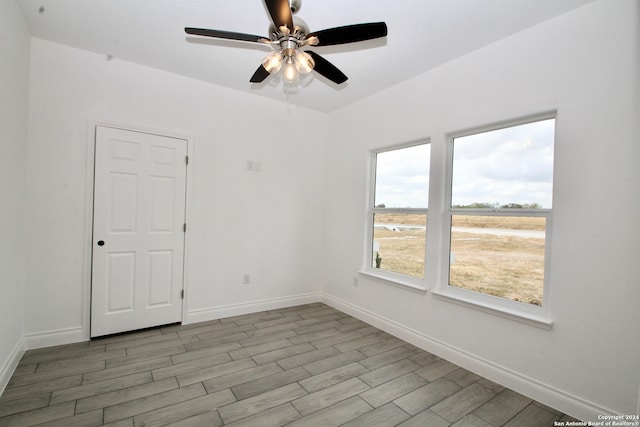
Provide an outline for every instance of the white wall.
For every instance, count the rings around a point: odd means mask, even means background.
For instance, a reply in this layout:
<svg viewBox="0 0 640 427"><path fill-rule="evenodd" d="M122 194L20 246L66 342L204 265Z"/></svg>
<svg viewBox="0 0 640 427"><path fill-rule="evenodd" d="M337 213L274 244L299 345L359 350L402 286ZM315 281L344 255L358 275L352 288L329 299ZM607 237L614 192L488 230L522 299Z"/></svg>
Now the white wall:
<svg viewBox="0 0 640 427"><path fill-rule="evenodd" d="M638 88L640 84L638 61L638 2L634 0L601 0L477 51L330 115L330 132L327 169L327 232L326 247L328 271L325 292L331 303L377 323L467 367L579 417L594 419L599 413L636 414L639 409L640 357L640 288L638 280L638 258L640 254L640 228L636 225L640 201L638 161L640 157ZM555 162L553 220L550 271L550 302L554 328L545 330L451 303L428 294L422 295L362 277L355 288L352 281L363 264L368 162L368 150L431 136L432 146L432 170L429 231L441 227L445 210L444 189L445 134L550 110L558 110ZM439 237L429 238L427 278L432 289L444 275L439 270Z"/></svg>
<svg viewBox="0 0 640 427"><path fill-rule="evenodd" d="M0 392L3 390L22 352L24 313L25 260L24 230L25 160L26 154L30 35L17 4L12 1L2 1L0 5L0 56L2 63L0 70Z"/></svg>
<svg viewBox="0 0 640 427"><path fill-rule="evenodd" d="M193 142L192 173L188 211L187 275L187 322L196 321L278 305L288 305L311 298L317 300L320 287L319 238L323 224L324 170L327 117L290 105L275 102L182 77L34 38L31 51L32 71L30 98L27 195L30 215L26 329L27 346L39 346L88 338L88 310L90 231L91 167L87 160L91 150L90 128L93 120L191 137ZM262 172L247 172L246 160L260 161ZM251 274L251 285L242 285L243 273Z"/></svg>

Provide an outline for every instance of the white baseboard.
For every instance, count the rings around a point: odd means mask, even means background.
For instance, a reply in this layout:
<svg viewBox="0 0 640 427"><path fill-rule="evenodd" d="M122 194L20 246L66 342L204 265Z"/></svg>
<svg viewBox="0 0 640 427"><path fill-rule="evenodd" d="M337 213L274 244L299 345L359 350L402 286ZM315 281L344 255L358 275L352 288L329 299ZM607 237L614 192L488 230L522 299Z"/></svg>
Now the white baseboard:
<svg viewBox="0 0 640 427"><path fill-rule="evenodd" d="M201 309L189 310L183 324L189 324L207 321L234 316L249 314L262 311L279 309L293 306L314 303L322 301L322 293L310 293L306 294L242 303Z"/></svg>
<svg viewBox="0 0 640 427"><path fill-rule="evenodd" d="M89 340L88 332L82 327L73 327L57 330L47 331L25 334L25 350L61 345L75 343Z"/></svg>
<svg viewBox="0 0 640 427"><path fill-rule="evenodd" d="M183 324L187 324L200 322L238 315L248 314L261 311L270 310L298 305L313 303L321 301L321 293L310 293L306 294L250 302L218 307L193 310L189 311L184 319ZM26 334L24 338L24 350L48 347L52 346L76 343L89 340L89 333L82 327L73 327L58 330L46 331Z"/></svg>
<svg viewBox="0 0 640 427"><path fill-rule="evenodd" d="M447 360L488 379L549 406L581 420L598 420L598 415L616 415L613 410L598 405L517 372L516 372L441 341L350 303L323 293L322 302L332 307L372 325L413 345Z"/></svg>
<svg viewBox="0 0 640 427"><path fill-rule="evenodd" d="M2 395L12 376L15 370L25 351L25 347L24 338L21 338L15 345L10 354L7 360L0 369L0 395Z"/></svg>

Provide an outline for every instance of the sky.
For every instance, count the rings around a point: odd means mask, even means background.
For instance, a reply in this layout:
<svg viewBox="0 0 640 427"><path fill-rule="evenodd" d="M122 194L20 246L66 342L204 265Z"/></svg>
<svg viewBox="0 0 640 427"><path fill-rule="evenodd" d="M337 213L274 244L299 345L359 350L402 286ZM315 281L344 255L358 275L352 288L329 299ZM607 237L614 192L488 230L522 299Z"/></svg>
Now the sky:
<svg viewBox="0 0 640 427"><path fill-rule="evenodd" d="M555 119L549 119L454 139L452 190L452 205L468 205L474 203L486 203L496 206L512 203L525 204L537 203L544 208L551 208L552 198L553 152ZM423 144L402 149L378 153L376 163L376 178L375 205L384 203L386 207L397 207L428 208L430 144Z"/></svg>
<svg viewBox="0 0 640 427"><path fill-rule="evenodd" d="M422 144L415 146L379 153L376 160L376 178L375 205L383 204L387 207L406 208L426 208L428 204L429 170L430 160L430 144Z"/></svg>
<svg viewBox="0 0 640 427"><path fill-rule="evenodd" d="M545 208L551 208L552 196L553 154L555 119L550 119L454 139L452 193L452 205L467 205L473 203L489 203L495 205L502 205L511 203L526 204L536 203Z"/></svg>

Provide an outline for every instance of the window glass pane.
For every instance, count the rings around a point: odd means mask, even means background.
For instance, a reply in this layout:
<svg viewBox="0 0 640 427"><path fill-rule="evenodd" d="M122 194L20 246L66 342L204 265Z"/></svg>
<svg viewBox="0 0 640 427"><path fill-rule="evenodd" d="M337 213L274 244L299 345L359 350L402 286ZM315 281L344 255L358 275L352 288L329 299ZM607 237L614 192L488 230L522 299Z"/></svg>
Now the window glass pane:
<svg viewBox="0 0 640 427"><path fill-rule="evenodd" d="M424 277L426 237L426 228L427 214L375 213L374 220L372 259L372 267L394 272L409 276L420 278Z"/></svg>
<svg viewBox="0 0 640 427"><path fill-rule="evenodd" d="M452 189L451 206L455 208L551 208L555 118L476 134L454 139Z"/></svg>
<svg viewBox="0 0 640 427"><path fill-rule="evenodd" d="M376 156L376 172L374 206L392 208L427 208L428 202L430 147L428 143L379 153Z"/></svg>
<svg viewBox="0 0 640 427"><path fill-rule="evenodd" d="M477 216L465 215L452 215L449 285L534 305L542 305L543 296L546 217Z"/></svg>

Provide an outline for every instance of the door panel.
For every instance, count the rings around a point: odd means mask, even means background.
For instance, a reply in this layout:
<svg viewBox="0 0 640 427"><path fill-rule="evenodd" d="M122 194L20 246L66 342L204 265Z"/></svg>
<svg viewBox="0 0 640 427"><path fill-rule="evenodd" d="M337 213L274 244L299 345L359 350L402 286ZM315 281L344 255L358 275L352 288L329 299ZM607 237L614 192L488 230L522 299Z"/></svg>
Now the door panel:
<svg viewBox="0 0 640 427"><path fill-rule="evenodd" d="M135 233L137 220L137 198L138 176L130 173L124 173L110 172L111 186L110 190L111 194L108 195L111 207L111 211L109 217L110 221L109 232L114 233L118 232L123 233L128 232Z"/></svg>
<svg viewBox="0 0 640 427"><path fill-rule="evenodd" d="M150 214L150 232L173 232L174 221L172 205L175 198L174 192L175 190L175 179L166 177L151 177L152 208Z"/></svg>
<svg viewBox="0 0 640 427"><path fill-rule="evenodd" d="M149 271L147 287L148 293L147 303L148 307L155 306L166 305L171 303L172 268L173 264L173 251L166 250L162 251L149 251Z"/></svg>
<svg viewBox="0 0 640 427"><path fill-rule="evenodd" d="M187 140L100 126L96 126L93 249L92 275L91 332L92 337L181 321L182 307L184 236L183 227L185 215Z"/></svg>
<svg viewBox="0 0 640 427"><path fill-rule="evenodd" d="M136 252L129 252L127 253L107 253L108 273L105 290L107 295L107 304L104 311L109 314L119 312L134 310L135 280L135 263Z"/></svg>

